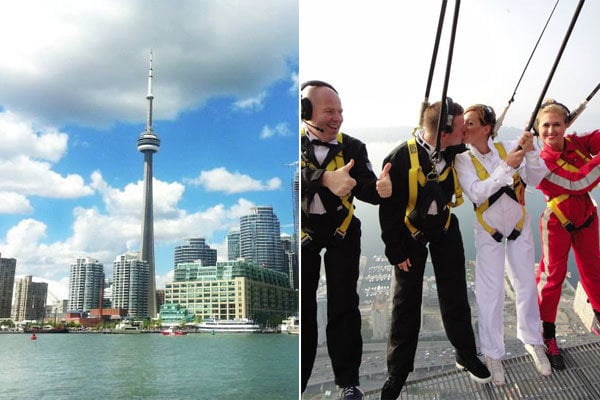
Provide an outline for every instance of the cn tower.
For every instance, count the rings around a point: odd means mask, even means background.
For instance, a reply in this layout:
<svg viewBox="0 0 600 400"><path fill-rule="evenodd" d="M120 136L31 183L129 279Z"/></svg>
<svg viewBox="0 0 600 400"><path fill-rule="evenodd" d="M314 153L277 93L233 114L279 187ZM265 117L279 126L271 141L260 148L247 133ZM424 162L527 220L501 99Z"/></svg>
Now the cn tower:
<svg viewBox="0 0 600 400"><path fill-rule="evenodd" d="M149 277L147 298L148 308L148 316L153 318L157 316L156 297L155 268L154 243L153 214L153 154L159 150L160 140L157 134L153 132L152 123L152 107L153 103L152 84L153 73L152 66L152 51L150 54L150 63L148 79L148 92L146 97L148 101L148 111L146 127L145 131L140 134L137 143L137 150L144 154L144 191L143 200L144 210L142 222L141 252L140 259L147 262L149 266Z"/></svg>

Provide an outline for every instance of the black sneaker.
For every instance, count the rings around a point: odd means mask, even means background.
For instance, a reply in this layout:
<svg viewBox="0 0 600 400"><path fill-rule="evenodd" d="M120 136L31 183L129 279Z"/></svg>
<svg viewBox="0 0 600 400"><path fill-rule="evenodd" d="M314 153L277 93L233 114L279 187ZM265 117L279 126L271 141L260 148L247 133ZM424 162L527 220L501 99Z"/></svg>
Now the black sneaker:
<svg viewBox="0 0 600 400"><path fill-rule="evenodd" d="M548 358L553 369L558 370L564 370L566 367L564 363L564 359L554 337L550 339L544 339L544 343L546 347L546 354Z"/></svg>
<svg viewBox="0 0 600 400"><path fill-rule="evenodd" d="M408 373L404 373L398 376L390 375L384 384L381 391L381 400L396 400L399 396L402 389L407 379Z"/></svg>
<svg viewBox="0 0 600 400"><path fill-rule="evenodd" d="M468 372L472 380L477 382L483 384L487 383L491 381L491 375L488 369L481 361L477 356L473 356L469 358L463 358L457 352L456 357L456 367L461 370Z"/></svg>
<svg viewBox="0 0 600 400"><path fill-rule="evenodd" d="M347 386L342 389L340 399L343 400L363 400L364 393L356 386Z"/></svg>

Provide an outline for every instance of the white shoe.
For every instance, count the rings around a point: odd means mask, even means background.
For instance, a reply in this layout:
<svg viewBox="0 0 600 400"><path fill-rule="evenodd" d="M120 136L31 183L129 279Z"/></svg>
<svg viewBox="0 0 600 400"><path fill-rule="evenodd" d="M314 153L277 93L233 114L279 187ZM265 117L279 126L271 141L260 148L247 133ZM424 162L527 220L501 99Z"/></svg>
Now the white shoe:
<svg viewBox="0 0 600 400"><path fill-rule="evenodd" d="M504 385L505 383L504 371L501 360L492 358L485 355L485 363L489 371L490 371L493 384L497 386Z"/></svg>
<svg viewBox="0 0 600 400"><path fill-rule="evenodd" d="M552 371L551 365L545 352L545 347L542 345L535 345L525 344L525 348L532 357L534 361L535 366L541 375L546 376L550 375Z"/></svg>

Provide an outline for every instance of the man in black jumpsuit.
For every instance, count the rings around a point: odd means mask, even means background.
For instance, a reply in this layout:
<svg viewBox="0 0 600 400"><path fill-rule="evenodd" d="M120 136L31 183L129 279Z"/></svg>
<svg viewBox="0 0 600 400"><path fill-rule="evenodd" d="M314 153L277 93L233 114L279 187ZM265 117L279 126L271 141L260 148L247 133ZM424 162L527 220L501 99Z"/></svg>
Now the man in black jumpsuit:
<svg viewBox="0 0 600 400"><path fill-rule="evenodd" d="M441 102L433 104L424 113L424 131L418 132L415 139L402 143L387 156L384 163L391 163L390 177L394 188L392 196L381 203L379 211L382 234L387 258L394 267L393 272L396 283L393 295L393 306L387 360L389 377L382 389L381 399L397 399L408 375L414 368L414 361L421 321L421 312L423 276L429 249L434 270L442 320L448 338L455 348L457 367L468 371L475 381L486 384L491 378L490 373L478 357L467 295L464 249L457 218L450 212L449 205L458 205L451 199L461 199L461 192L455 190L458 186L453 169L454 154L465 150L462 140L464 135L463 108L449 99L447 109L452 118L442 118L446 125L441 133L439 150L443 150L439 159L430 155L436 151L437 128ZM409 182L409 169L421 166L420 180L415 178L412 188ZM411 154L418 157L418 166L411 160ZM413 206L410 201L411 192Z"/></svg>
<svg viewBox="0 0 600 400"><path fill-rule="evenodd" d="M387 170L383 171L379 180L373 171L367 153L366 147L361 141L339 132L343 119L341 102L336 90L330 85L321 81L309 81L302 85L302 111L301 150L302 154L301 209L302 242L301 257L301 388L303 393L311 374L316 352L318 335L316 295L320 276L322 249L326 249L324 259L327 287L327 344L336 384L342 388L342 399L362 399L363 395L359 387L359 369L362 355L361 318L358 306L357 281L359 274L359 261L361 249L361 233L360 222L353 214L352 197L374 204L380 203L382 198L391 196L391 184Z"/></svg>

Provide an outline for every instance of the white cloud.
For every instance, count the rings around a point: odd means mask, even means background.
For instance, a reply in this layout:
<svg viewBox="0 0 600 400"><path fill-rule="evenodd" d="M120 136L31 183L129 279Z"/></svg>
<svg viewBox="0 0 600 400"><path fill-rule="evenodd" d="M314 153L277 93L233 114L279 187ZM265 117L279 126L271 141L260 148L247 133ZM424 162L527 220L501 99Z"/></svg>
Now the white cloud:
<svg viewBox="0 0 600 400"><path fill-rule="evenodd" d="M82 177L76 174L70 174L63 176L51 170L52 165L46 162L41 162L33 160L25 156L19 156L0 160L0 174L3 178L0 182L0 190L5 191L9 191L25 195L32 195L55 198L73 198L90 195L93 191L90 187L86 185Z"/></svg>
<svg viewBox="0 0 600 400"><path fill-rule="evenodd" d="M264 183L249 176L236 172L232 173L228 171L223 167L219 167L208 171L202 171L198 177L189 181L190 184L203 186L206 190L223 192L227 194L232 194L253 191L268 191L281 189L281 180L278 178L273 178Z"/></svg>
<svg viewBox="0 0 600 400"><path fill-rule="evenodd" d="M281 136L283 137L292 135L292 131L289 128L287 123L283 122L279 123L273 128L267 125L263 127L260 136L261 139L266 139L271 138L275 136Z"/></svg>
<svg viewBox="0 0 600 400"><path fill-rule="evenodd" d="M4 158L9 157L15 157L21 155L26 155L33 158L55 162L62 158L66 151L67 147L68 136L64 133L57 132L54 128L44 128L40 131L36 131L31 122L23 120L11 112L7 111L5 112L0 112L0 134L2 138L2 146L0 146L0 157Z"/></svg>
<svg viewBox="0 0 600 400"><path fill-rule="evenodd" d="M249 111L253 112L262 110L264 107L263 103L267 93L263 91L254 97L242 99L234 103L233 108L235 110Z"/></svg>
<svg viewBox="0 0 600 400"><path fill-rule="evenodd" d="M155 109L156 119L173 119L182 111L196 108L212 97L225 96L241 99L249 99L274 80L287 78L290 60L298 58L298 17L285 0L259 0L232 4L228 2L184 0L177 3L177 8L169 3L134 0L126 2L82 2L61 0L50 3L42 1L25 0L5 4L0 15L0 36L13 39L0 41L0 75L3 108L46 124L61 126L68 123L96 126L111 126L115 121L136 122L145 114L146 103L138 95L145 92L145 80L140 78L139 72L147 68L150 49L154 54L153 66L155 71L154 91L161 94L160 106Z"/></svg>
<svg viewBox="0 0 600 400"><path fill-rule="evenodd" d="M22 195L12 192L0 192L0 214L26 214L31 213L33 209L30 203L26 197Z"/></svg>

